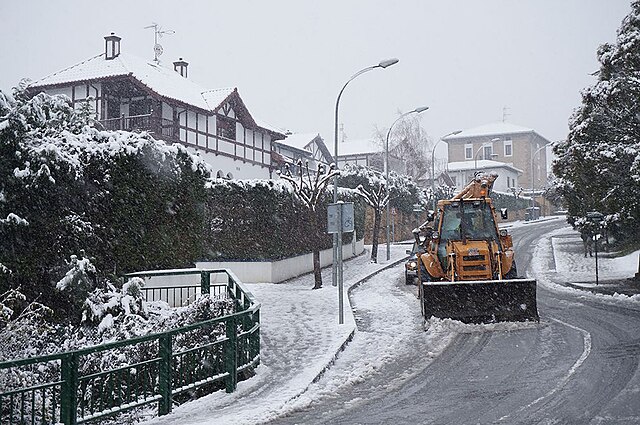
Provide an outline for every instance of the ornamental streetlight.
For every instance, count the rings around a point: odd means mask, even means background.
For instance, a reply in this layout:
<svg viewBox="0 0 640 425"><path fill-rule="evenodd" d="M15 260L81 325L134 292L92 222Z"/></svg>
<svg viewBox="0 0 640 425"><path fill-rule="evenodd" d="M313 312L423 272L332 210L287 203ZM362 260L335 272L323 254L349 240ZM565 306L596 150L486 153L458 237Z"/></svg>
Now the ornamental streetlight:
<svg viewBox="0 0 640 425"><path fill-rule="evenodd" d="M431 161L431 183L432 187L433 205L433 210L435 211L437 206L437 202L435 194L435 150L438 144L442 141L447 137L458 134L462 132L462 130L458 130L447 134L439 139L434 145L432 150Z"/></svg>
<svg viewBox="0 0 640 425"><path fill-rule="evenodd" d="M332 284L334 286L338 286L339 298L339 324L344 324L343 313L343 301L342 278L342 236L341 232L334 233L333 242ZM334 161L338 169L338 132L339 104L341 96L348 84L358 76L366 72L379 68L384 69L399 62L396 58L380 61L377 65L367 67L362 69L353 75L343 86L338 95L335 108L334 143ZM334 179L333 198L333 202L337 204L338 198L338 179L336 175Z"/></svg>
<svg viewBox="0 0 640 425"><path fill-rule="evenodd" d="M477 157L479 152L484 148L493 145L486 144L484 142L476 152L474 156L474 176L475 176L478 170L477 163ZM491 139L488 143L492 143L495 142L500 141L500 138L493 138L495 139ZM489 155L491 158L496 157L499 155L493 153ZM485 158L484 158L484 154L482 159L487 159Z"/></svg>
<svg viewBox="0 0 640 425"><path fill-rule="evenodd" d="M386 136L384 169L385 173L387 198L390 198L389 185L389 139L392 129L399 120L408 115L414 113L418 114L429 109L427 105L402 114L393 122L388 131ZM387 199L386 210L386 247L387 261L390 261L390 210L389 199Z"/></svg>

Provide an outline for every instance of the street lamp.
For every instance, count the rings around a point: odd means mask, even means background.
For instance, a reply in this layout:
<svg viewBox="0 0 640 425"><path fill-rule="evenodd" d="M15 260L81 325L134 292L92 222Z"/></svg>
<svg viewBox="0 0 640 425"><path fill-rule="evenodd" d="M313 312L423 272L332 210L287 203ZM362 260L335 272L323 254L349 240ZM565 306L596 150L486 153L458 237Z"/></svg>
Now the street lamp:
<svg viewBox="0 0 640 425"><path fill-rule="evenodd" d="M342 233L336 232L333 238L333 253L332 276L332 282L333 286L338 286L339 298L339 325L344 323L343 315L342 270L341 264L342 258ZM361 74L379 68L384 69L399 62L396 58L380 61L377 65L367 67L362 69L356 73L344 84L337 97L335 109L334 142L334 158L337 169L338 167L338 132L339 104L341 96L348 84ZM337 204L338 198L338 179L336 175L334 179L333 202ZM337 265L340 261L340 266Z"/></svg>
<svg viewBox="0 0 640 425"><path fill-rule="evenodd" d="M534 189L534 159L536 154L547 147L547 144L545 144L539 148L532 154L531 159L531 213L530 218L533 220L535 216L534 215L535 202Z"/></svg>
<svg viewBox="0 0 640 425"><path fill-rule="evenodd" d="M438 144L442 141L449 136L456 135L462 132L462 130L458 130L447 134L441 137L434 145L432 150L431 161L432 162L431 167L431 183L432 187L433 205L433 210L436 211L437 203L435 195L435 150Z"/></svg>
<svg viewBox="0 0 640 425"><path fill-rule="evenodd" d="M490 145L483 143L480 147L476 152L474 156L474 177L477 172L478 168L477 165L477 157L480 151L484 148ZM493 138L495 139L491 139L489 143L500 141L500 138ZM497 157L498 155L493 153L489 155L491 156L489 157ZM483 159L485 159L484 157L483 155Z"/></svg>
<svg viewBox="0 0 640 425"><path fill-rule="evenodd" d="M399 120L408 115L414 113L418 114L425 111L429 109L427 105L402 114L396 119L390 127L388 131L386 136L384 169L385 173L387 197L389 197L389 138L392 130L395 125ZM386 209L386 247L387 261L391 260L390 259L390 209L389 200L387 200Z"/></svg>

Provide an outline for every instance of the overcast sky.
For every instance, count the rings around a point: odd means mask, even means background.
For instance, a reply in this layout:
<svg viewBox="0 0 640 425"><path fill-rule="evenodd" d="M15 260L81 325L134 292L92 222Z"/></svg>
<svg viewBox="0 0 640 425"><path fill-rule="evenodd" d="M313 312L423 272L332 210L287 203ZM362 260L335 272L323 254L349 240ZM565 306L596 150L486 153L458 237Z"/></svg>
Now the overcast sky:
<svg viewBox="0 0 640 425"><path fill-rule="evenodd" d="M407 111L423 105L431 107L421 117L422 125L434 141L450 132L502 120L505 106L507 122L530 127L551 141L567 137L569 116L580 103L580 90L596 81L590 74L599 69L596 57L596 47L605 42L613 42L621 22L630 10L630 0L569 0L311 1L133 1L1 0L0 5L0 89L8 90L24 77L36 80L103 52L105 35L114 32L122 37L122 51L153 60L153 30L143 28L153 22L176 32L159 40L165 51L160 60L168 66L180 56L189 62L189 78L207 88L236 87L252 115L275 126L298 132L319 132L333 152L334 108L339 89L356 71L387 58L399 58L398 65L365 73L349 84L340 102L340 122L344 123L347 141L371 137L375 127L386 128L397 118L398 111Z"/></svg>

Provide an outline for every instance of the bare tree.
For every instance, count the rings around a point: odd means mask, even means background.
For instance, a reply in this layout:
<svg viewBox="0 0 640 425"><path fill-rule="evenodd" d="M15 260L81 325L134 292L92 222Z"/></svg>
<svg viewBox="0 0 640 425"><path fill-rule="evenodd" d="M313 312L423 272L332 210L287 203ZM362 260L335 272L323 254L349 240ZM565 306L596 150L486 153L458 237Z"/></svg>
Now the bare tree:
<svg viewBox="0 0 640 425"><path fill-rule="evenodd" d="M405 209L408 203L409 211L412 205L423 201L420 196L419 190L410 177L391 172L388 182L384 175L368 167L356 165L348 165L341 171L340 186L344 187L355 188L357 194L373 209L374 217L372 236L371 262L377 263L378 245L382 214L389 202Z"/></svg>
<svg viewBox="0 0 640 425"><path fill-rule="evenodd" d="M393 129L390 135L389 142L389 147L390 153L394 156L402 159L406 168L403 173L416 180L430 170L431 166L431 149L433 145L431 139L420 123L420 117L416 115L404 117ZM384 147L386 141L387 129L376 129L375 138Z"/></svg>
<svg viewBox="0 0 640 425"><path fill-rule="evenodd" d="M373 208L374 214L374 220L372 244L371 259L372 263L377 263L378 239L381 222L382 211L386 208L390 198L389 193L386 189L386 182L381 180L377 184L371 185L366 188L362 185L358 185L356 189L359 195L365 200L367 204Z"/></svg>
<svg viewBox="0 0 640 425"><path fill-rule="evenodd" d="M311 289L318 289L322 287L322 282L320 260L320 252L322 237L322 229L318 229L320 221L319 216L322 212L318 208L321 204L321 200L326 188L332 179L340 174L333 163L328 168L320 165L314 175L311 173L308 162L303 163L299 159L296 169L293 173L288 163L284 172L279 176L292 185L294 193L307 209L309 222L313 233L311 236L313 257L314 279L314 287Z"/></svg>

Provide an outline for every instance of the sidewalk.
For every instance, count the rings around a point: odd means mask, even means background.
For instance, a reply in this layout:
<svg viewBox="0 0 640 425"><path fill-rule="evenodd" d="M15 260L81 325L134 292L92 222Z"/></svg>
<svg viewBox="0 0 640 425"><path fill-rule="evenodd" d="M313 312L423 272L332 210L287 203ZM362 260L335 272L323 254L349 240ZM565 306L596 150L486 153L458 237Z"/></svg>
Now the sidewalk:
<svg viewBox="0 0 640 425"><path fill-rule="evenodd" d="M640 300L640 281L633 279L638 270L638 251L623 257L616 257L614 253L598 252L598 284L596 284L595 268L595 255L585 257L582 241L578 232L567 226L553 233L550 237L551 254L552 258L548 260L549 268L554 268L556 282L568 287L598 294L614 296L621 295Z"/></svg>
<svg viewBox="0 0 640 425"><path fill-rule="evenodd" d="M303 394L312 383L319 378L334 361L339 352L349 343L356 329L355 320L349 302L348 289L356 286L373 275L402 261L407 257L405 251L411 245L399 244L391 245L391 259L386 262L386 244L378 247L378 264L370 262L370 246L359 256L344 262L344 324L338 325L338 297L337 288L332 286L331 266L322 270L323 288L313 291L313 273L279 284L266 283L244 284L261 303L261 364L253 378L239 383L236 393L228 394L220 391L175 408L171 415L150 419L149 424L232 424L245 424L260 423L278 416L286 404Z"/></svg>

